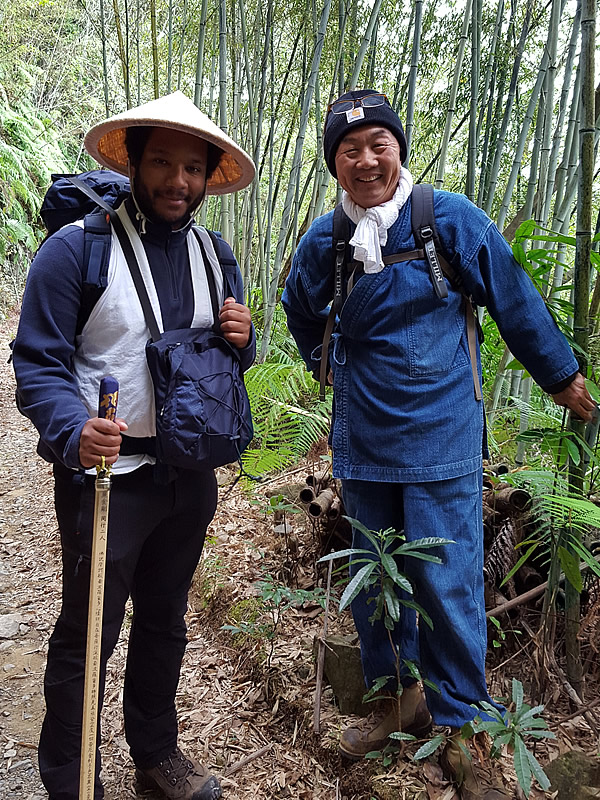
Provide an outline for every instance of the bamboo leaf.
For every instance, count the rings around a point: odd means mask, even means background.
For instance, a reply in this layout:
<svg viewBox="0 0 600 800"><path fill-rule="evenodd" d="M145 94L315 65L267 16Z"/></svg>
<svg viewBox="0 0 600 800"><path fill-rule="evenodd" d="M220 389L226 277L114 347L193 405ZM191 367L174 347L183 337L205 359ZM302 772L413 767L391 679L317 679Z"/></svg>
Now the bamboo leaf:
<svg viewBox="0 0 600 800"><path fill-rule="evenodd" d="M334 552L320 558L316 563L324 563L341 558L348 558L351 556L355 556L359 554L364 554L372 558L372 552L364 549L351 548Z"/></svg>
<svg viewBox="0 0 600 800"><path fill-rule="evenodd" d="M585 379L585 385L593 399L597 402L600 402L600 388L592 381L588 379Z"/></svg>
<svg viewBox="0 0 600 800"><path fill-rule="evenodd" d="M351 526L367 537L367 538L372 539L372 532L358 520L355 519L348 516L343 517L349 522Z"/></svg>
<svg viewBox="0 0 600 800"><path fill-rule="evenodd" d="M579 465L581 458L581 454L579 449L575 443L570 438L566 437L564 440L571 459L575 465Z"/></svg>
<svg viewBox="0 0 600 800"><path fill-rule="evenodd" d="M394 559L390 554L382 553L381 558L381 562L383 567L385 571L390 577L394 583L398 583L399 573L398 568L396 563Z"/></svg>
<svg viewBox="0 0 600 800"><path fill-rule="evenodd" d="M427 549L453 543L456 543L452 540L440 537L425 537L420 539L403 543L398 549L394 551L394 555L400 553L406 554L413 550Z"/></svg>
<svg viewBox="0 0 600 800"><path fill-rule="evenodd" d="M532 553L536 550L539 544L536 542L530 546L526 552L521 556L517 562L511 569L502 581L500 585L501 587L508 581L512 578L512 577L528 559Z"/></svg>
<svg viewBox="0 0 600 800"><path fill-rule="evenodd" d="M527 708L526 706L523 706L523 712L520 714L516 713L518 716L518 723L522 726L527 720L527 724L533 724L533 720L531 718L540 713L544 710L544 705L538 705L531 708ZM535 722L540 722L542 727L546 727L546 723L543 718L538 718Z"/></svg>
<svg viewBox="0 0 600 800"><path fill-rule="evenodd" d="M515 242L512 246L512 251L515 259L521 266L525 266L527 263L527 259L525 251L523 247L519 242Z"/></svg>
<svg viewBox="0 0 600 800"><path fill-rule="evenodd" d="M576 541L572 542L572 547L578 554L583 561L585 561L595 574L600 577L600 565L589 550L582 544Z"/></svg>
<svg viewBox="0 0 600 800"><path fill-rule="evenodd" d="M565 547L559 546L558 553L560 564L565 576L569 582L577 592L581 592L583 587L582 578L579 568L579 560L569 551Z"/></svg>
<svg viewBox="0 0 600 800"><path fill-rule="evenodd" d="M535 230L536 226L536 222L532 219L528 219L523 222L517 229L515 233L515 241L520 242L526 240L531 239Z"/></svg>
<svg viewBox="0 0 600 800"><path fill-rule="evenodd" d="M413 601L402 598L401 602L405 607L413 609L418 612L421 618L428 626L433 631L433 623L430 617L424 609L420 605Z"/></svg>

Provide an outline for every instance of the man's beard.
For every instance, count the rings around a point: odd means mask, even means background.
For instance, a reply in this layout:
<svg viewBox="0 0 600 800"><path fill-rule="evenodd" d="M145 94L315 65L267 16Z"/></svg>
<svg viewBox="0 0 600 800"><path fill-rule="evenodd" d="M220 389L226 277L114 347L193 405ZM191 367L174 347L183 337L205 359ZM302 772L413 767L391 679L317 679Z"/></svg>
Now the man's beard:
<svg viewBox="0 0 600 800"><path fill-rule="evenodd" d="M192 214L200 205L204 197L204 192L194 199L188 194L174 191L164 190L158 193L159 196L180 200L184 200L186 204L186 210L182 216L174 220L162 216L153 206L152 199L150 195L142 181L134 182L134 193L136 201L143 214L153 222L168 225L174 229L178 229L184 226L189 220Z"/></svg>

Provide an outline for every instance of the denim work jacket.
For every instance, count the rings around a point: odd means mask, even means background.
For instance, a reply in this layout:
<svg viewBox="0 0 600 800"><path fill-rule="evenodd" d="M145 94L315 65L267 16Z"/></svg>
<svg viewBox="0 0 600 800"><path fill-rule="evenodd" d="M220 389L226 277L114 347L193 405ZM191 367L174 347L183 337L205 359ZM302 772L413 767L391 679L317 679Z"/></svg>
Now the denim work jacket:
<svg viewBox="0 0 600 800"><path fill-rule="evenodd" d="M468 350L465 313L461 294L448 284L448 298L441 300L436 296L425 261L416 260L386 265L380 273L360 275L344 304L328 351L334 386L333 419L330 440L333 451L333 472L338 478L386 482L425 482L458 477L480 468L484 443L484 403L476 400ZM514 259L510 247L489 217L462 195L437 190L434 195L435 222L446 256L477 304L488 308L510 350L543 388L553 387L577 373L577 361L528 275ZM315 220L298 246L282 298L290 331L310 372L320 367L320 348L333 291L334 255L332 241L333 211ZM415 249L409 198L389 232L383 255Z"/></svg>

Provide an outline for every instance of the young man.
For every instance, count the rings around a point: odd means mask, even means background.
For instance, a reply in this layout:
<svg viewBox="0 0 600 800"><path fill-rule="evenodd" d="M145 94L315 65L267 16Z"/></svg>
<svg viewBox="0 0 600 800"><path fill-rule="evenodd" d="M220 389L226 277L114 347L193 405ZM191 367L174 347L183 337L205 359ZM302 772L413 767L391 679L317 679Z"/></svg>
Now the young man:
<svg viewBox="0 0 600 800"><path fill-rule="evenodd" d="M141 787L159 789L172 800L215 800L222 795L218 779L178 748L175 698L186 641L187 594L218 499L213 470L157 470L150 445L155 432L154 393L143 349L149 337L144 315L119 243L113 232L107 285L78 336L76 329L82 296L84 233L81 224L65 226L44 243L31 266L13 355L21 405L40 433L39 453L54 464L55 502L63 555L63 599L60 615L50 641L45 680L46 711L39 747L40 772L51 800L78 800L80 748L95 471L102 458L113 467L102 641L101 691L104 685L106 662L117 642L127 600L132 597L133 607L123 698L126 736ZM222 272L208 233L199 231L209 263L204 263L196 234L191 230L194 215L206 195L240 190L252 181L255 168L246 154L179 91L112 118L92 128L85 140L86 149L103 165L130 176L132 190L117 211L135 250L157 320L164 330L214 325L206 270L212 270L220 300L220 322L224 337L239 350L243 370L253 363L255 340L249 309L243 304L242 276L236 266ZM118 420L97 418L99 380L108 373L120 383ZM94 798L103 798L98 751ZM225 277L236 296L224 296Z"/></svg>
<svg viewBox="0 0 600 800"><path fill-rule="evenodd" d="M433 632L423 623L417 631L415 613L406 607L392 637L401 659L419 663L423 674L437 685L439 693L426 689L427 707L413 678L402 669L401 725L404 731L422 735L433 720L456 731L476 714L471 705L488 699L485 674L486 626L483 592L482 465L484 414L479 385L479 353L472 368L463 296L446 281L448 297L438 298L426 259L404 261L387 257L416 249L411 226L412 176L402 165L407 147L401 122L384 95L370 89L346 93L329 107L323 141L327 167L344 189L343 208L351 221L353 256L357 263L351 291L346 295L328 353L320 350L333 289L332 212L316 220L299 244L283 296L289 328L309 369L316 375L321 358L328 358L334 390L334 411L331 435L334 475L341 479L346 512L371 530L397 529L409 540L435 535L454 541L441 550L442 565L407 558L399 566L413 580L416 600L433 620ZM555 400L588 420L594 407L573 355L527 275L513 259L511 249L488 217L461 195L436 190L434 197L435 224L447 258L477 304L488 308L513 353ZM369 622L374 607L363 592L352 604L368 688L380 677L388 677L389 697L366 721L343 732L340 743L341 754L355 759L382 747L397 727L396 656L383 622ZM456 780L463 771L462 800L492 800L505 796L500 789L481 785L453 740L443 756L448 773ZM352 546L369 549L369 542L355 529Z"/></svg>

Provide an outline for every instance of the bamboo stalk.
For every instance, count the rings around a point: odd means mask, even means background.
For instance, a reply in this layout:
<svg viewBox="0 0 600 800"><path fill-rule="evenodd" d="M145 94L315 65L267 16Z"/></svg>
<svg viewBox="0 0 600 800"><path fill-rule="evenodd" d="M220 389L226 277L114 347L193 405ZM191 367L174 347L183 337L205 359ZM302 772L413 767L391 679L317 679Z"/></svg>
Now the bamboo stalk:
<svg viewBox="0 0 600 800"><path fill-rule="evenodd" d="M435 187L439 189L443 184L446 162L448 145L452 126L459 83L471 14L472 0L467 0L464 13L463 24L456 60L452 86L450 94L445 126L442 140L440 156L435 183Z"/></svg>
<svg viewBox="0 0 600 800"><path fill-rule="evenodd" d="M319 29L313 55L309 77L305 94L290 175L279 232L278 241L268 294L265 316L263 336L258 362L263 363L266 358L269 348L279 282L279 275L282 267L285 241L291 215L292 203L296 181L296 176L300 170L301 160L309 114L323 48L328 19L331 7L331 0L325 0L321 15Z"/></svg>
<svg viewBox="0 0 600 800"><path fill-rule="evenodd" d="M414 4L414 30L411 57L411 63L409 77L409 84L406 117L406 124L405 128L407 149L407 155L404 164L408 167L410 159L411 145L414 123L414 111L416 96L416 86L420 54L422 24L423 8L423 0L416 0Z"/></svg>
<svg viewBox="0 0 600 800"><path fill-rule="evenodd" d="M484 209L487 213L491 214L491 208L500 170L500 165L505 146L509 123L514 103L522 57L529 32L533 7L533 0L528 0L528 2L514 61L508 95L504 102L504 112L502 121L499 131L499 135L495 143L494 158L490 173L489 187Z"/></svg>
<svg viewBox="0 0 600 800"><path fill-rule="evenodd" d="M313 719L313 730L316 734L320 733L320 719L321 699L323 678L325 655L325 643L328 632L328 623L329 607L331 591L331 583L333 560L329 560L328 569L326 593L326 601L322 636L319 640L315 695Z"/></svg>
<svg viewBox="0 0 600 800"><path fill-rule="evenodd" d="M580 142L580 165L577 210L573 335L578 348L578 360L582 373L587 375L587 358L589 331L589 296L590 286L592 222L592 192L595 161L595 87L594 82L596 0L583 0L581 24L581 100L582 116L579 134ZM565 638L568 680L578 694L583 697L583 673L579 638L580 616L580 593L568 582L565 587ZM584 474L583 454L580 446L579 464L569 461L569 485L579 495L583 494ZM585 424L571 416L569 428L579 437L583 437ZM566 544L568 550L575 555L571 542L574 538L581 544L582 538L580 529L572 528L570 533L571 539Z"/></svg>

